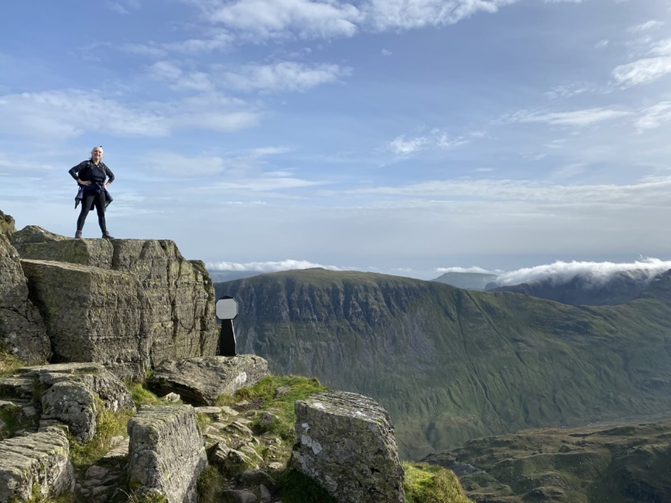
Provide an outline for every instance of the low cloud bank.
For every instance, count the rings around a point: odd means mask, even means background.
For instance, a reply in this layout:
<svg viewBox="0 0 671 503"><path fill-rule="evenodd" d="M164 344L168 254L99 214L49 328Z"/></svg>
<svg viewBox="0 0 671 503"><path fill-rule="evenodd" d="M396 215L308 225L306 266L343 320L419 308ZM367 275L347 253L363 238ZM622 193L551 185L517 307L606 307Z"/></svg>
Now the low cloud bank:
<svg viewBox="0 0 671 503"><path fill-rule="evenodd" d="M616 275L625 274L636 280L648 281L657 275L671 269L671 261L664 261L654 258L647 258L631 263L593 262L580 262L576 261L568 262L558 261L550 264L521 269L500 274L496 280L497 286L508 286L548 279L555 285L561 285L569 282L577 276L584 278L591 287L601 287Z"/></svg>
<svg viewBox="0 0 671 503"><path fill-rule="evenodd" d="M466 268L460 267L436 268L435 270L439 273L443 274L452 272L459 273L470 273L489 274L496 275L501 274L501 270L492 271L481 268L481 267L474 266Z"/></svg>
<svg viewBox="0 0 671 503"><path fill-rule="evenodd" d="M228 262L208 262L205 267L211 271L230 271L243 272L247 271L274 272L299 269L320 268L337 271L345 269L334 266L318 264L303 260L295 260L289 259L281 261L259 262L238 263Z"/></svg>

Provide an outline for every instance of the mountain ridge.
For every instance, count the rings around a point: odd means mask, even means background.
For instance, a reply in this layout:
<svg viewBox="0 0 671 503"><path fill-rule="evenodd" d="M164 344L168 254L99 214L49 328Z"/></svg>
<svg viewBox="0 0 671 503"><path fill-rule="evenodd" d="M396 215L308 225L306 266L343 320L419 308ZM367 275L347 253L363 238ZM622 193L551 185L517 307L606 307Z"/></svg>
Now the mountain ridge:
<svg viewBox="0 0 671 503"><path fill-rule="evenodd" d="M370 273L315 270L283 271L214 285L218 296L229 295L239 300L240 313L235 323L241 350L265 357L275 372L313 375L329 386L373 396L392 413L403 455L414 458L451 447L471 438L531 427L573 425L635 413L654 413L671 406L671 309L662 299L670 290L667 272L665 281L636 301L620 306L572 306L512 293L466 291L440 283Z"/></svg>

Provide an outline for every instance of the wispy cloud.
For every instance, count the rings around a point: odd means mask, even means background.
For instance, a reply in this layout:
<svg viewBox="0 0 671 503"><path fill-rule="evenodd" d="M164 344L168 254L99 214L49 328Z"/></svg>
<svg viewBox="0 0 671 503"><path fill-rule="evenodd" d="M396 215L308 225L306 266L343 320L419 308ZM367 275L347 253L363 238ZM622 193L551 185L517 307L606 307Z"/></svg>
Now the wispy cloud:
<svg viewBox="0 0 671 503"><path fill-rule="evenodd" d="M109 9L119 14L124 15L130 14L131 11L140 9L141 5L139 0L105 0L104 5Z"/></svg>
<svg viewBox="0 0 671 503"><path fill-rule="evenodd" d="M0 96L0 112L7 117L14 117L13 122L0 122L0 131L12 135L57 139L73 138L92 131L101 132L124 137L144 136L151 137L164 137L179 129L203 129L223 132L234 131L255 125L260 118L260 113L238 101L228 99L214 94L186 99L178 102L150 103L135 105L125 104L92 91L70 90L14 94Z"/></svg>
<svg viewBox="0 0 671 503"><path fill-rule="evenodd" d="M333 83L344 77L351 75L351 69L331 64L316 64L310 65L288 61L284 61L273 64L265 65L245 65L235 70L223 73L223 86L241 91L265 91L270 92L293 91L303 91L322 84Z"/></svg>
<svg viewBox="0 0 671 503"><path fill-rule="evenodd" d="M611 72L616 84L624 88L632 87L633 86L653 82L671 73L671 38L654 43L647 55L653 57L647 57L625 64L618 66Z"/></svg>
<svg viewBox="0 0 671 503"><path fill-rule="evenodd" d="M501 7L514 3L518 0L365 0L356 4L339 1L281 0L240 0L233 2L225 2L221 0L182 0L200 8L205 19L234 31L244 40L251 41L260 39L296 37L305 39L316 38L350 37L360 31L382 32L392 30L406 30L428 26L442 26L456 23L479 12L494 13Z"/></svg>
<svg viewBox="0 0 671 503"><path fill-rule="evenodd" d="M638 33L646 31L660 27L664 25L665 23L661 21L655 20L649 20L649 21L631 27L627 30L632 33Z"/></svg>
<svg viewBox="0 0 671 503"><path fill-rule="evenodd" d="M635 125L639 133L649 129L654 129L659 127L665 123L671 122L671 101L665 101L643 110L640 117L635 123Z"/></svg>
<svg viewBox="0 0 671 503"><path fill-rule="evenodd" d="M410 137L405 134L399 135L388 143L387 148L392 151L395 155L403 157L409 156L420 152L424 150L435 148L444 149L450 149L455 148L468 142L465 138L461 136L453 138L438 129L434 129L424 134Z"/></svg>
<svg viewBox="0 0 671 503"><path fill-rule="evenodd" d="M515 122L530 123L546 123L550 125L571 126L582 127L631 115L632 112L607 108L591 108L567 112L537 112L521 111L504 117L500 122L507 123Z"/></svg>

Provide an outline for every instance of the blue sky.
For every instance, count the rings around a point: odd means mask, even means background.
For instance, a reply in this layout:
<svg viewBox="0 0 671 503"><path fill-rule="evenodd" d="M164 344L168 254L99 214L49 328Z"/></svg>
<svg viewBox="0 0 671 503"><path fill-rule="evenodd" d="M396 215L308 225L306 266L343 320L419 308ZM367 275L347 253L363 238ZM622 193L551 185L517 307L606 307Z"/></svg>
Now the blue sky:
<svg viewBox="0 0 671 503"><path fill-rule="evenodd" d="M450 267L508 270L557 261L632 261L644 256L668 260L671 242L667 225L671 201L671 1L653 0L323 0L105 0L96 2L36 0L3 4L0 20L0 210L16 217L18 229L33 223L60 234L74 235L77 212L72 208L76 188L66 172L99 144L105 148L104 162L117 174L107 218L111 234L124 238L174 239L184 255L223 268L268 270L314 264L431 278ZM99 237L95 215L88 217L84 237Z"/></svg>

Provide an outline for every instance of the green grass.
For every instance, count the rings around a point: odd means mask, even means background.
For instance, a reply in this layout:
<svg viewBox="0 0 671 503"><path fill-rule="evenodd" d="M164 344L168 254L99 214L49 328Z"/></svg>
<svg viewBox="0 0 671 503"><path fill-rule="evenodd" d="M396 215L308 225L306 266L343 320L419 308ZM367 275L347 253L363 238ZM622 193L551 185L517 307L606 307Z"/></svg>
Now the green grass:
<svg viewBox="0 0 671 503"><path fill-rule="evenodd" d="M198 487L199 503L216 503L220 501L222 492L227 488L226 481L224 477L214 466L210 465L201 472L198 481Z"/></svg>
<svg viewBox="0 0 671 503"><path fill-rule="evenodd" d="M7 349L3 342L0 342L0 377L7 376L13 374L16 369L23 366L27 364L21 360L10 353Z"/></svg>
<svg viewBox="0 0 671 503"><path fill-rule="evenodd" d="M156 405L164 403L166 402L144 387L142 383L133 382L129 382L125 384L129 391L136 406L139 407L147 405Z"/></svg>
<svg viewBox="0 0 671 503"><path fill-rule="evenodd" d="M82 472L97 461L109 451L111 438L118 435L127 436L127 425L128 421L134 414L129 411L119 411L115 413L108 410L102 406L102 402L98 399L98 406L97 427L95 437L86 442L80 442L74 439L70 440L71 459L75 468Z"/></svg>
<svg viewBox="0 0 671 503"><path fill-rule="evenodd" d="M452 471L437 465L432 465L424 463L403 463L405 475L404 480L404 487L406 499L406 503L471 503L470 499L465 494L457 478Z"/></svg>
<svg viewBox="0 0 671 503"><path fill-rule="evenodd" d="M252 387L240 389L235 394L234 401L229 397L222 397L217 401L218 405L230 404L236 401L245 400L258 403L255 408L262 410L272 409L277 418L268 425L263 424L258 418L252 422L252 429L257 434L270 433L279 437L283 440L293 442L294 434L294 427L296 419L294 408L295 401L304 399L313 394L328 390L316 379L290 375L292 376L268 376ZM290 388L284 393L276 396L277 388Z"/></svg>

